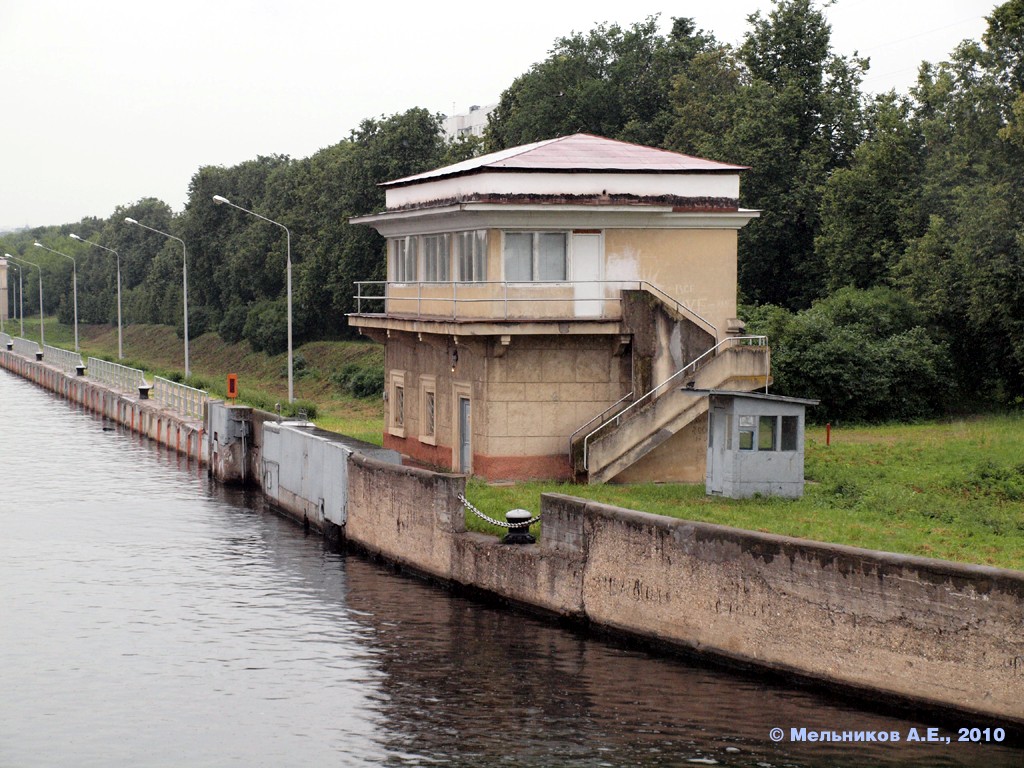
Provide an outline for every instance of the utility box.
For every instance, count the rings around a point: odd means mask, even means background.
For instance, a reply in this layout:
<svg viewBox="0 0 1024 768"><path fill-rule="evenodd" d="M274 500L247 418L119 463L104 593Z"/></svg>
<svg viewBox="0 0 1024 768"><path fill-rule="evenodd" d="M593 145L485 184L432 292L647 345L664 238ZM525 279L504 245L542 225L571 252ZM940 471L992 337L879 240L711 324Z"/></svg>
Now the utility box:
<svg viewBox="0 0 1024 768"><path fill-rule="evenodd" d="M819 401L755 393L711 391L709 395L706 494L737 498L748 498L756 495L801 498L804 487L804 443L805 409Z"/></svg>

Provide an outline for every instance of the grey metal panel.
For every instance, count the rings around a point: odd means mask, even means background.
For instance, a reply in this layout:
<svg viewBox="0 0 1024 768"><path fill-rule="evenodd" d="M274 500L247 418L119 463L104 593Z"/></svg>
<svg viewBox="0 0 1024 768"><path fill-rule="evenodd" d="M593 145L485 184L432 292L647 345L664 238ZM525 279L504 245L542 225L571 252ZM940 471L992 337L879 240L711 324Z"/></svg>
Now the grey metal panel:
<svg viewBox="0 0 1024 768"><path fill-rule="evenodd" d="M337 525L345 525L347 521L347 483L348 463L351 451L340 444L334 443L329 443L325 445L323 470L324 478L324 515L325 519Z"/></svg>
<svg viewBox="0 0 1024 768"><path fill-rule="evenodd" d="M282 453L280 434L275 425L267 423L264 426L263 435L262 456L265 461L273 462L280 465Z"/></svg>

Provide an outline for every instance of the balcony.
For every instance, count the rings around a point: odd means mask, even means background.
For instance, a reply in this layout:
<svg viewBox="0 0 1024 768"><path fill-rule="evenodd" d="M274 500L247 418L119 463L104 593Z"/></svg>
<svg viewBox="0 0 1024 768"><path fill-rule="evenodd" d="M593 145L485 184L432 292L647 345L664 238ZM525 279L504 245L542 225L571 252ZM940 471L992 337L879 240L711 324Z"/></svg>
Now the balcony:
<svg viewBox="0 0 1024 768"><path fill-rule="evenodd" d="M372 319L462 323L538 323L592 321L618 324L622 319L622 292L629 290L646 292L679 316L684 317L716 337L718 332L713 324L696 312L647 281L638 280L549 282L425 282L403 283L379 281L356 282L355 311L351 324L364 326Z"/></svg>

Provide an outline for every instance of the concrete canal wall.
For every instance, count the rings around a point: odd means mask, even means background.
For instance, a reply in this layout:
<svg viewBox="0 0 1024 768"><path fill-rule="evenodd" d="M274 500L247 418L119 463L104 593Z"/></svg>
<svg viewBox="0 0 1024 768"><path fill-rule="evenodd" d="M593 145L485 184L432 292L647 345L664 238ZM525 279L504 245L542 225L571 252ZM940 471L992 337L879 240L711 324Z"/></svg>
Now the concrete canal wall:
<svg viewBox="0 0 1024 768"><path fill-rule="evenodd" d="M0 350L0 366L33 382L104 417L201 463L207 463L208 453L204 422L190 418L150 400L141 398L138 392L132 393L121 392L84 377L69 374L42 361L31 360L10 350Z"/></svg>
<svg viewBox="0 0 1024 768"><path fill-rule="evenodd" d="M352 452L346 466L345 520L340 526L325 518L318 521L325 531L416 572L610 630L745 665L791 674L893 701L912 702L1000 719L991 724L1024 724L1024 573L826 544L652 515L555 494L542 497L543 535L537 545L504 545L495 537L467 532L460 494L465 492L465 478L381 461ZM310 514L311 503L279 494L277 501L297 517Z"/></svg>
<svg viewBox="0 0 1024 768"><path fill-rule="evenodd" d="M1024 724L1024 572L968 565L825 544L651 515L555 494L542 497L543 534L538 545L504 545L494 537L468 532L459 495L465 492L465 477L400 465L397 454L304 425L279 422L273 415L214 402L209 404L210 470L220 481L256 484L282 511L333 539L344 539L397 564L433 578L487 592L510 601L666 645L840 686L882 698L956 710L991 720L990 725ZM149 403L0 351L2 365L167 445L180 445L181 429L202 441L203 428L180 420Z"/></svg>

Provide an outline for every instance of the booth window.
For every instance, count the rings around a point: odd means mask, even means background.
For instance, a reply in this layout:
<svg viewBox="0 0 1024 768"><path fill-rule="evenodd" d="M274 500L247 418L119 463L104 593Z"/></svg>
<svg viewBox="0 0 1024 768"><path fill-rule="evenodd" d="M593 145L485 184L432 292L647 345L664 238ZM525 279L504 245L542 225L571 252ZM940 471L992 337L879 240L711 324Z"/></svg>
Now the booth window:
<svg viewBox="0 0 1024 768"><path fill-rule="evenodd" d="M777 450L776 434L777 416L767 416L763 415L759 417L758 436L758 451L773 451Z"/></svg>
<svg viewBox="0 0 1024 768"><path fill-rule="evenodd" d="M799 416L782 416L781 441L781 451L796 451L798 447L798 440Z"/></svg>
<svg viewBox="0 0 1024 768"><path fill-rule="evenodd" d="M739 418L739 450L750 451L754 450L755 417L741 415Z"/></svg>

